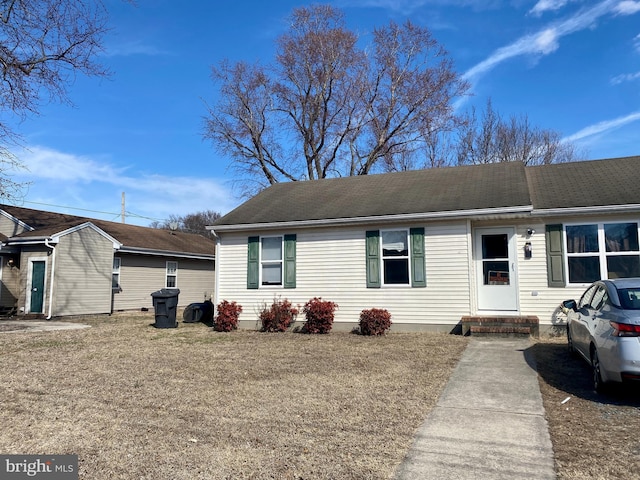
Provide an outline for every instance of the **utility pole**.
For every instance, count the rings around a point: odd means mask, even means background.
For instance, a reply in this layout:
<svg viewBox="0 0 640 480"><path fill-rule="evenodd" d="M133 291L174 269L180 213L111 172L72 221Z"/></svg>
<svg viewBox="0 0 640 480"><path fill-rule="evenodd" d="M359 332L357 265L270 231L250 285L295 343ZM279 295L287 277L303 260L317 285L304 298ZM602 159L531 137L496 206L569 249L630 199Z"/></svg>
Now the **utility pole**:
<svg viewBox="0 0 640 480"><path fill-rule="evenodd" d="M125 220L125 192L122 192L121 203L121 223L126 223Z"/></svg>

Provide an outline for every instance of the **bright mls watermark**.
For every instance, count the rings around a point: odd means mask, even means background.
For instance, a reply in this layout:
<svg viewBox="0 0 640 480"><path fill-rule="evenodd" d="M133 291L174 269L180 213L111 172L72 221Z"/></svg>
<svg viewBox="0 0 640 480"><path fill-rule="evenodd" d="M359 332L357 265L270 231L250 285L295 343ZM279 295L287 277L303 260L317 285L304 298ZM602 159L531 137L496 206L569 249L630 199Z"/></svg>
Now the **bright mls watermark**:
<svg viewBox="0 0 640 480"><path fill-rule="evenodd" d="M0 479L5 480L39 479L52 480L78 480L78 455L0 455Z"/></svg>

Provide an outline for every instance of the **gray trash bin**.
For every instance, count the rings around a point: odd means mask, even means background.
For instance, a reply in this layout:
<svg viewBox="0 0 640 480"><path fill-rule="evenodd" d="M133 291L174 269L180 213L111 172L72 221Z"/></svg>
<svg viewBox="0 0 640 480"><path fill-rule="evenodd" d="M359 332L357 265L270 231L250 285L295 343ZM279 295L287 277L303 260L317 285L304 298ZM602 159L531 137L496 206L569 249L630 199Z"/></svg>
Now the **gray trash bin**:
<svg viewBox="0 0 640 480"><path fill-rule="evenodd" d="M154 326L157 328L177 328L176 314L178 302L179 289L164 289L151 293L155 315L155 322Z"/></svg>

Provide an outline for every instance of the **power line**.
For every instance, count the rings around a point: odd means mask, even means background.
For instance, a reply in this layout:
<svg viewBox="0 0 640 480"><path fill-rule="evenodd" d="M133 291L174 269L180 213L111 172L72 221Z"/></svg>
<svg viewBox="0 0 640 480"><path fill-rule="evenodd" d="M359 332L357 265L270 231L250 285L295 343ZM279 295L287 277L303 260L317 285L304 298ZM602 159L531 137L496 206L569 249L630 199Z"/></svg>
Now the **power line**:
<svg viewBox="0 0 640 480"><path fill-rule="evenodd" d="M23 203L53 207L81 211L106 215L112 216L115 218L119 217L121 214L119 213L100 211L75 207L66 206L47 203L37 202L24 200ZM133 216L139 218L151 220L156 221L164 221L163 219L159 219L140 215L127 211L127 215Z"/></svg>

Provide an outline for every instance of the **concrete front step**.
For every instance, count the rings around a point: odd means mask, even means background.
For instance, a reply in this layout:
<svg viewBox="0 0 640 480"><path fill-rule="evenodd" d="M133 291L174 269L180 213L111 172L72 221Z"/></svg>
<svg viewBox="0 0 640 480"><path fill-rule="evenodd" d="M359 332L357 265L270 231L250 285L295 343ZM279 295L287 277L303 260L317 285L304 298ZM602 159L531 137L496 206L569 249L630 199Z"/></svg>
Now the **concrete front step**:
<svg viewBox="0 0 640 480"><path fill-rule="evenodd" d="M503 337L512 337L531 336L531 328L527 327L497 326L481 326L471 325L469 331L471 336L480 336Z"/></svg>
<svg viewBox="0 0 640 480"><path fill-rule="evenodd" d="M539 319L535 316L466 316L461 319L463 335L490 336L539 336Z"/></svg>

